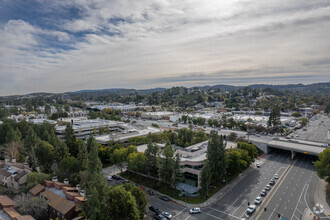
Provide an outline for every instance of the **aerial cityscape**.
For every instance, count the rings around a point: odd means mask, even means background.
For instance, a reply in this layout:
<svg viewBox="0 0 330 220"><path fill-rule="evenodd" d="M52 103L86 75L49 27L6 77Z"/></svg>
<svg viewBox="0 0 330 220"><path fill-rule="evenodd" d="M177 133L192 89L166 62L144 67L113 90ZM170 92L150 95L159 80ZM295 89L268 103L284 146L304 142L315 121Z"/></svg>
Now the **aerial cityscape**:
<svg viewBox="0 0 330 220"><path fill-rule="evenodd" d="M248 0L202 1L160 1L52 0L2 0L0 4L0 220L203 220L311 220L330 219L330 40L330 2L325 0L307 1L289 0L252 1Z"/></svg>

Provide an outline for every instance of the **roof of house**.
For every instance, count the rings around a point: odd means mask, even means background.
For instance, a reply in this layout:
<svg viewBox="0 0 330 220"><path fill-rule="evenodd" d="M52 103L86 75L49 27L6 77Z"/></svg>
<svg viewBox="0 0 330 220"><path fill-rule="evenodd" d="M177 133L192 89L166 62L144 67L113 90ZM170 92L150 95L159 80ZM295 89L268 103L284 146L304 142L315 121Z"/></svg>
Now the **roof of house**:
<svg viewBox="0 0 330 220"><path fill-rule="evenodd" d="M69 211L75 207L75 204L63 198L48 190L46 190L40 194L46 197L49 201L48 205L53 208L59 212L64 215L68 213Z"/></svg>
<svg viewBox="0 0 330 220"><path fill-rule="evenodd" d="M0 195L0 204L2 207L5 206L14 206L15 204L9 197L2 195Z"/></svg>
<svg viewBox="0 0 330 220"><path fill-rule="evenodd" d="M37 185L30 189L29 191L31 194L35 196L39 194L40 192L44 191L45 187L40 184L37 184Z"/></svg>
<svg viewBox="0 0 330 220"><path fill-rule="evenodd" d="M22 216L12 207L8 208L5 208L3 209L11 219L14 219L20 216Z"/></svg>
<svg viewBox="0 0 330 220"><path fill-rule="evenodd" d="M3 176L8 177L12 175L13 174L5 170L0 169L0 175Z"/></svg>
<svg viewBox="0 0 330 220"><path fill-rule="evenodd" d="M28 215L23 215L25 216L20 216L15 219L17 220L35 220L32 216Z"/></svg>
<svg viewBox="0 0 330 220"><path fill-rule="evenodd" d="M24 171L21 172L14 177L15 181L17 181L24 176L28 174L28 172Z"/></svg>

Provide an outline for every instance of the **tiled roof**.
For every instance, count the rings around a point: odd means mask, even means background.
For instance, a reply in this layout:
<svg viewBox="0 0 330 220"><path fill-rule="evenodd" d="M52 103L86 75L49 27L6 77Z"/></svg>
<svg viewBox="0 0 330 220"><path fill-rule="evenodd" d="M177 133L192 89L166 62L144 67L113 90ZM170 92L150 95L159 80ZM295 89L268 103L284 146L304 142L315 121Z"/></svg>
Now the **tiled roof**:
<svg viewBox="0 0 330 220"><path fill-rule="evenodd" d="M75 207L75 204L63 198L48 190L46 190L40 194L42 194L44 196L50 201L48 204L49 206L53 208L59 212L64 215L68 213L71 209Z"/></svg>
<svg viewBox="0 0 330 220"><path fill-rule="evenodd" d="M36 196L37 195L45 189L45 187L40 184L37 184L37 185L30 189L29 191L32 195Z"/></svg>
<svg viewBox="0 0 330 220"><path fill-rule="evenodd" d="M5 170L0 169L0 175L3 176L8 177L12 175L11 173Z"/></svg>
<svg viewBox="0 0 330 220"><path fill-rule="evenodd" d="M13 219L18 218L16 217L22 216L12 207L8 208L5 208L3 209L5 213L7 213L10 218Z"/></svg>
<svg viewBox="0 0 330 220"><path fill-rule="evenodd" d="M5 206L14 206L15 204L11 199L6 196L2 195L0 195L0 204L2 207Z"/></svg>
<svg viewBox="0 0 330 220"><path fill-rule="evenodd" d="M17 181L22 177L28 174L28 172L24 171L21 172L14 177L15 181Z"/></svg>

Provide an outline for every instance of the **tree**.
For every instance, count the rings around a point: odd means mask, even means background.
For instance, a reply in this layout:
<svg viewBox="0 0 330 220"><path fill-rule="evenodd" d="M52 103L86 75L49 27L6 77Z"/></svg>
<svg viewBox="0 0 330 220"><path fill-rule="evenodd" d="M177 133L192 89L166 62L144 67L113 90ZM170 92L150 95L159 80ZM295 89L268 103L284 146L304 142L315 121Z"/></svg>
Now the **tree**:
<svg viewBox="0 0 330 220"><path fill-rule="evenodd" d="M27 177L27 184L25 190L26 191L30 190L33 187L39 183L40 184L44 184L44 180L46 180L50 179L50 175L48 174L47 174L40 172L41 173L34 172L30 172Z"/></svg>
<svg viewBox="0 0 330 220"><path fill-rule="evenodd" d="M159 177L167 184L172 181L173 170L174 164L174 160L173 155L174 157L174 152L172 147L170 143L168 142L165 146L163 151L162 153L163 155L164 156L159 158L159 168L158 173L159 171Z"/></svg>
<svg viewBox="0 0 330 220"><path fill-rule="evenodd" d="M208 189L210 184L212 180L212 173L208 160L207 160L202 169L201 176L201 190L205 195L207 199L208 197Z"/></svg>
<svg viewBox="0 0 330 220"><path fill-rule="evenodd" d="M157 158L159 154L159 150L158 146L149 142L149 145L148 143L147 148L144 153L146 155L147 159L147 163L148 175L150 175L150 172L153 173L157 172Z"/></svg>
<svg viewBox="0 0 330 220"><path fill-rule="evenodd" d="M35 132L32 127L29 127L27 133L26 137L24 139L24 147L28 150L32 147L30 146L35 146L37 143L38 138Z"/></svg>
<svg viewBox="0 0 330 220"><path fill-rule="evenodd" d="M87 149L89 149L88 165L87 169L87 173L89 181L85 185L88 198L89 198L83 208L87 215L87 218L92 220L105 219L109 219L104 214L108 209L107 205L108 193L108 185L102 173L102 164L99 158L98 153L98 147L96 142L93 136L90 136L87 142Z"/></svg>
<svg viewBox="0 0 330 220"><path fill-rule="evenodd" d="M79 182L79 178L78 175L80 169L80 165L75 157L65 157L59 162L56 172L59 178L59 179L63 181L66 178L68 178L71 184L73 184L73 185Z"/></svg>
<svg viewBox="0 0 330 220"><path fill-rule="evenodd" d="M88 153L86 144L84 142L80 142L79 145L79 150L77 159L79 164L80 164L80 170L87 170L88 164Z"/></svg>
<svg viewBox="0 0 330 220"><path fill-rule="evenodd" d="M227 140L230 141L235 141L237 138L237 133L233 132L232 132L227 136Z"/></svg>
<svg viewBox="0 0 330 220"><path fill-rule="evenodd" d="M133 152L128 155L128 160L127 158L128 164L128 169L138 172L142 172L142 173L146 170L146 166L148 158L143 154L145 153L139 152L140 153Z"/></svg>
<svg viewBox="0 0 330 220"><path fill-rule="evenodd" d="M330 148L326 148L318 155L318 159L314 164L314 166L317 171L318 176L322 179L329 183L330 181Z"/></svg>
<svg viewBox="0 0 330 220"><path fill-rule="evenodd" d="M280 109L278 105L274 105L271 110L271 112L267 123L268 127L279 125L281 124L280 117Z"/></svg>
<svg viewBox="0 0 330 220"><path fill-rule="evenodd" d="M6 144L6 151L10 158L12 159L16 159L18 157L19 151L22 147L22 146L19 142L13 141L11 142Z"/></svg>
<svg viewBox="0 0 330 220"><path fill-rule="evenodd" d="M145 207L146 209L147 202L145 196L145 195L142 190L138 187L133 185L134 184L128 183L123 185L126 191L131 192L131 193L134 197L137 205L137 207L140 213L139 215L141 220L144 219Z"/></svg>
<svg viewBox="0 0 330 220"><path fill-rule="evenodd" d="M10 126L8 132L7 130L6 143L15 142L21 142L21 133L18 129L17 127L15 130L11 127Z"/></svg>
<svg viewBox="0 0 330 220"><path fill-rule="evenodd" d="M308 124L309 120L306 118L304 116L301 120L301 123L300 121L301 126L306 126Z"/></svg>
<svg viewBox="0 0 330 220"><path fill-rule="evenodd" d="M45 141L42 141L40 140L37 145L36 149L35 150L35 154L38 160L40 165L42 165L45 171L48 172L49 172L54 160L54 148L52 145Z"/></svg>
<svg viewBox="0 0 330 220"><path fill-rule="evenodd" d="M65 143L61 140L59 140L55 146L54 157L55 161L59 162L60 161L64 158L68 156L69 156L69 151Z"/></svg>
<svg viewBox="0 0 330 220"><path fill-rule="evenodd" d="M118 168L119 170L120 168L121 172L123 171L123 167L124 163L127 159L128 153L128 149L126 148L122 148L114 150L112 157L112 160Z"/></svg>
<svg viewBox="0 0 330 220"><path fill-rule="evenodd" d="M172 182L175 187L179 184L178 183L182 182L184 179L184 177L181 171L180 160L180 155L178 154L176 154L175 157L173 169L173 178Z"/></svg>
<svg viewBox="0 0 330 220"><path fill-rule="evenodd" d="M212 177L212 181L217 184L220 182L222 177L226 174L227 156L225 152L225 147L222 136L219 136L217 132L212 132L211 135L211 139L208 144L207 153L207 157L211 171Z"/></svg>
<svg viewBox="0 0 330 220"><path fill-rule="evenodd" d="M140 219L140 212L137 205L136 201L132 193L125 190L124 186L120 185L119 186L111 187L109 191L109 195L107 201L106 200L107 208L104 213L102 213L104 217L101 219L122 220L136 220Z"/></svg>
<svg viewBox="0 0 330 220"><path fill-rule="evenodd" d="M67 124L64 134L64 136L65 142L69 150L69 152L72 156L76 156L78 152L78 150L76 144L76 136L75 136L73 128L71 124Z"/></svg>
<svg viewBox="0 0 330 220"><path fill-rule="evenodd" d="M15 196L14 200L15 204L15 208L20 214L25 215L29 215L33 216L36 220L40 220L47 219L48 217L47 207L47 202L41 198L39 197L32 197L31 195L27 194L23 194Z"/></svg>
<svg viewBox="0 0 330 220"><path fill-rule="evenodd" d="M254 160L255 157L256 159L258 155L258 151L256 147L254 146L256 145L245 143L247 142L237 142L237 146L239 149L243 149L247 151L249 156L251 157L251 160Z"/></svg>
<svg viewBox="0 0 330 220"><path fill-rule="evenodd" d="M302 116L301 113L297 112L294 112L290 115L293 117L301 117Z"/></svg>
<svg viewBox="0 0 330 220"><path fill-rule="evenodd" d="M233 148L230 148L228 152L228 160L227 173L232 176L234 176L242 172L243 168L247 166L247 162L242 159L241 156L240 152Z"/></svg>

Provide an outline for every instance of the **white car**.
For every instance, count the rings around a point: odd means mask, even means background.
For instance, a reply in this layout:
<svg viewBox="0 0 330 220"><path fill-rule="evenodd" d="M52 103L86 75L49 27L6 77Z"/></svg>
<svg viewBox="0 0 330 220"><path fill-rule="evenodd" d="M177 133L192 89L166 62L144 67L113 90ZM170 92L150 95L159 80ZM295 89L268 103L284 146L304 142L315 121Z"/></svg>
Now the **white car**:
<svg viewBox="0 0 330 220"><path fill-rule="evenodd" d="M279 177L278 174L275 174L274 177L276 179L280 178Z"/></svg>
<svg viewBox="0 0 330 220"><path fill-rule="evenodd" d="M111 176L107 176L106 178L108 181L112 181L113 180Z"/></svg>
<svg viewBox="0 0 330 220"><path fill-rule="evenodd" d="M172 219L172 215L170 213L166 212L162 212L162 215L167 219Z"/></svg>
<svg viewBox="0 0 330 220"><path fill-rule="evenodd" d="M271 186L270 185L266 185L265 190L269 191L271 188Z"/></svg>
<svg viewBox="0 0 330 220"><path fill-rule="evenodd" d="M256 205L252 205L248 206L246 213L247 211L247 214L251 214L255 211L256 207Z"/></svg>
<svg viewBox="0 0 330 220"><path fill-rule="evenodd" d="M256 196L256 200L255 198L254 202L257 206L258 205L262 202L262 198L258 196L257 198Z"/></svg>
<svg viewBox="0 0 330 220"><path fill-rule="evenodd" d="M325 147L329 147L329 145L327 144L323 144L320 146Z"/></svg>
<svg viewBox="0 0 330 220"><path fill-rule="evenodd" d="M258 168L260 168L260 163L258 161L256 164L257 169Z"/></svg>
<svg viewBox="0 0 330 220"><path fill-rule="evenodd" d="M190 209L189 213L192 214L196 214L201 212L200 208L193 208L191 209Z"/></svg>

